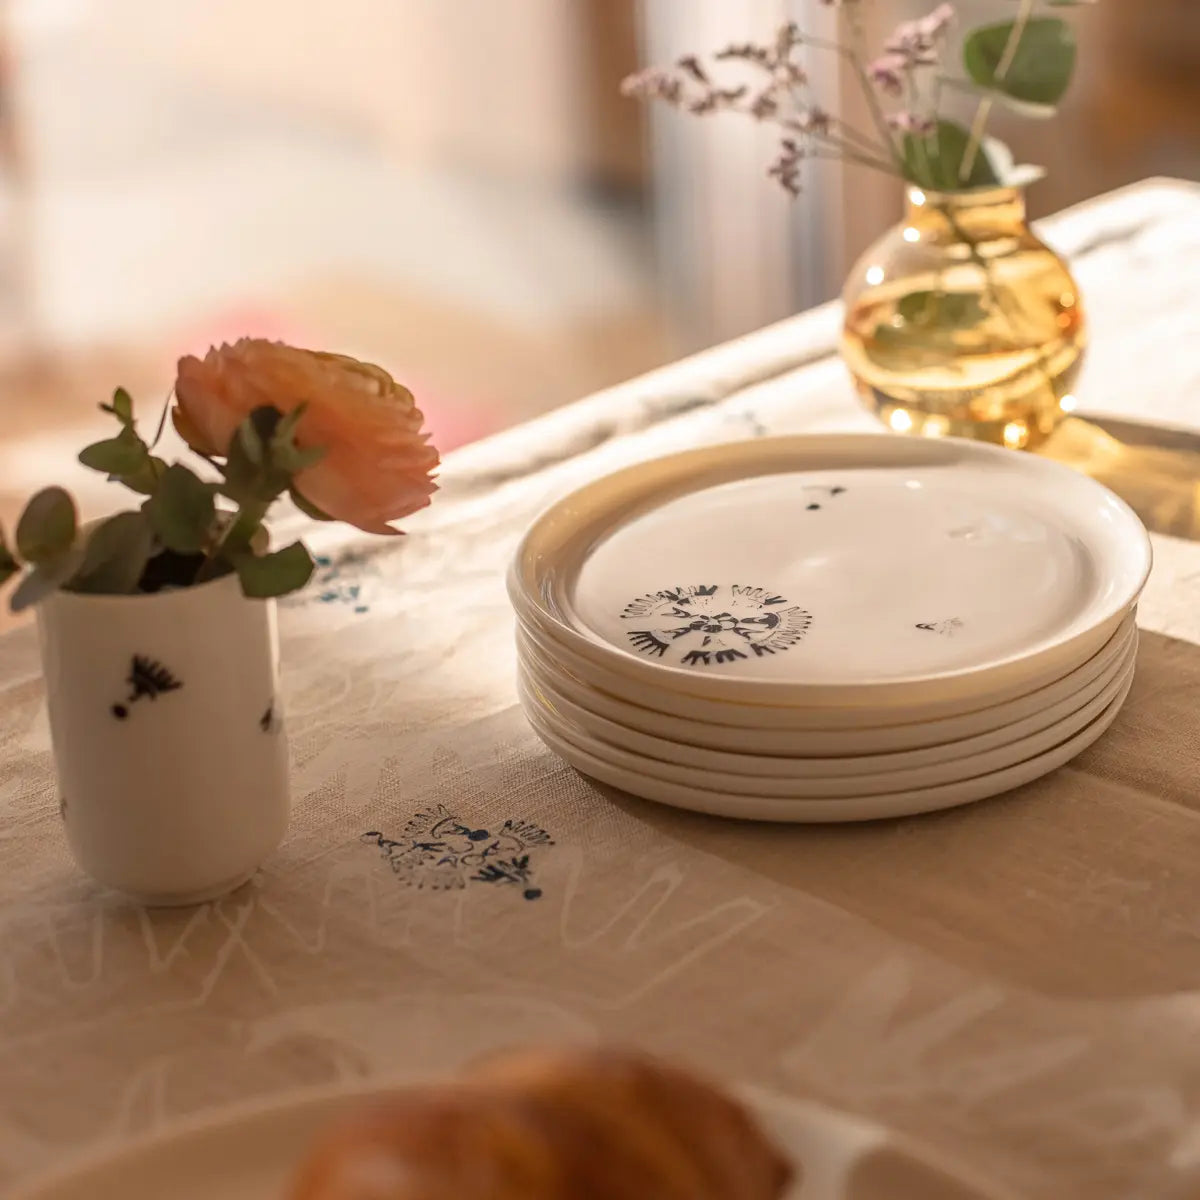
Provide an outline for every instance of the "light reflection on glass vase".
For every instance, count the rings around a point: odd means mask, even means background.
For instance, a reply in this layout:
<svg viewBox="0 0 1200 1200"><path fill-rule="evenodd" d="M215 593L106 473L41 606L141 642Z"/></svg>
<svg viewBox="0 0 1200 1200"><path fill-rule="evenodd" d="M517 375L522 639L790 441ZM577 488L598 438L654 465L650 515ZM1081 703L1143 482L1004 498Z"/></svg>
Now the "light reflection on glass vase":
<svg viewBox="0 0 1200 1200"><path fill-rule="evenodd" d="M1086 344L1086 325L1076 285L1063 261L1033 234L1026 221L1023 192L1014 188L994 188L956 194L932 193L909 187L905 220L873 245L852 269L844 289L845 317L841 351L865 404L894 431L932 436L963 436L1020 449L1036 447L1075 406L1073 389Z"/></svg>

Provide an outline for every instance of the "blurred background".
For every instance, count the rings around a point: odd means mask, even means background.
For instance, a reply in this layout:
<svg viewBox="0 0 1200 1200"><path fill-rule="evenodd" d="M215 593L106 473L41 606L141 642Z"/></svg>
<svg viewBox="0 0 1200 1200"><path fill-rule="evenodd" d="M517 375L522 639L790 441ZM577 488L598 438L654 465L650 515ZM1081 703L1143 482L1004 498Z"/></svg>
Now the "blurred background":
<svg viewBox="0 0 1200 1200"><path fill-rule="evenodd" d="M825 162L794 203L763 178L774 144L770 134L729 117L706 121L646 110L618 96L621 77L643 65L768 34L784 18L832 34L834 13L818 0L172 0L0 0L0 520L9 521L20 498L51 478L83 491L99 482L72 468L73 455L99 419L94 406L121 382L157 414L179 354L249 333L342 351L380 362L415 390L445 450L833 296L851 260L900 212L893 184ZM1080 73L1059 121L1005 128L1021 160L1045 163L1051 174L1030 195L1035 213L1046 213L1148 175L1200 176L1200 0L1106 0L1065 11L1080 31ZM933 1L863 0L879 42L898 20L924 13ZM828 57L810 61L814 85L832 107L853 90ZM986 17L999 0L964 0L965 15Z"/></svg>

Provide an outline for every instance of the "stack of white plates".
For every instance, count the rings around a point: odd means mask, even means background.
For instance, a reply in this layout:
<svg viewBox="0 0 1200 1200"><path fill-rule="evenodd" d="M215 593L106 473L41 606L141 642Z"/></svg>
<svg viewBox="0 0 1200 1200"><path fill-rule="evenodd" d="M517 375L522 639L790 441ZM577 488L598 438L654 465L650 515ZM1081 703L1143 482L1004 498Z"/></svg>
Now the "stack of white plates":
<svg viewBox="0 0 1200 1200"><path fill-rule="evenodd" d="M546 744L586 775L646 799L713 814L773 821L851 821L923 812L975 801L1022 785L1066 763L1108 729L1130 691L1136 655L1135 607L1152 564L1148 536L1132 510L1100 485L1050 461L972 443L854 435L774 438L701 449L635 466L582 488L543 513L524 538L510 572L509 593L518 617L520 696L530 722Z"/></svg>

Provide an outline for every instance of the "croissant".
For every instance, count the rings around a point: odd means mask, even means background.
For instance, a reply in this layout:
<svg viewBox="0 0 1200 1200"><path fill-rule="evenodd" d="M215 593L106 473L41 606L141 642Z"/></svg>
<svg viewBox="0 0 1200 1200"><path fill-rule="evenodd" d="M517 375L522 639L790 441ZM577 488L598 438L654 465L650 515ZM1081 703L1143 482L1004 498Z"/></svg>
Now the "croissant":
<svg viewBox="0 0 1200 1200"><path fill-rule="evenodd" d="M399 1092L374 1110L359 1114L316 1146L302 1169L288 1200L781 1200L793 1172L741 1105L712 1086L679 1069L636 1054L593 1051L540 1051L511 1054L478 1064L460 1081Z"/></svg>

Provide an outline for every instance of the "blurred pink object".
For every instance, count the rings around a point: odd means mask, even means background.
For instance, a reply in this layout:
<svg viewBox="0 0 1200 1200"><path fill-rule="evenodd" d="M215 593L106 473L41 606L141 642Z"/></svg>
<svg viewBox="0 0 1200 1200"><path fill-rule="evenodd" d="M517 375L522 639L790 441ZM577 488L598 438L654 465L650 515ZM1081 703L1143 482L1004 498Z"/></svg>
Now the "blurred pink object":
<svg viewBox="0 0 1200 1200"><path fill-rule="evenodd" d="M183 353L203 356L210 347L235 342L242 338L259 338L302 346L308 345L310 340L299 324L274 311L248 307L231 309L217 314L185 332L179 341Z"/></svg>
<svg viewBox="0 0 1200 1200"><path fill-rule="evenodd" d="M210 347L233 342L245 337L265 339L302 347L320 344L324 339L281 313L267 309L247 307L229 309L185 332L179 340L183 353L203 357ZM494 406L486 403L483 398L461 401L442 396L425 388L418 378L410 386L423 412L432 441L443 452L480 439L500 430L508 425ZM405 379L411 378L402 365L390 364Z"/></svg>
<svg viewBox="0 0 1200 1200"><path fill-rule="evenodd" d="M432 440L443 453L465 444L478 440L500 430L506 426L496 407L459 403L432 395L417 383L413 389L421 404Z"/></svg>

